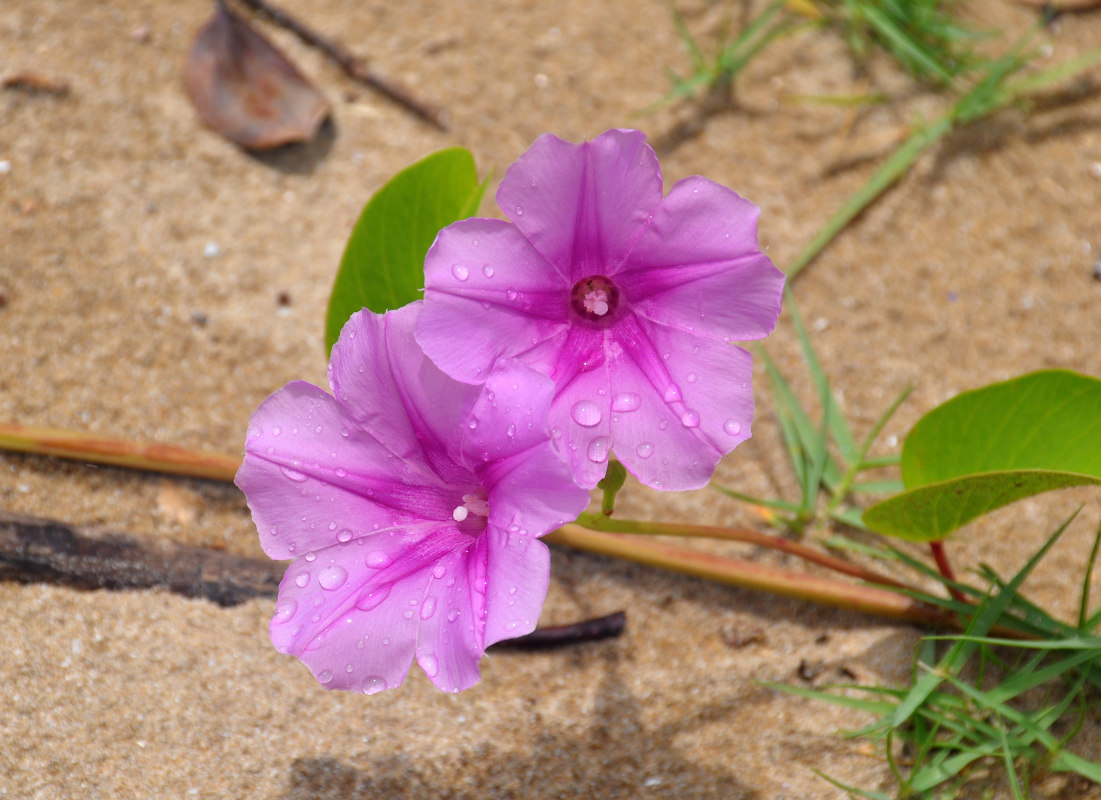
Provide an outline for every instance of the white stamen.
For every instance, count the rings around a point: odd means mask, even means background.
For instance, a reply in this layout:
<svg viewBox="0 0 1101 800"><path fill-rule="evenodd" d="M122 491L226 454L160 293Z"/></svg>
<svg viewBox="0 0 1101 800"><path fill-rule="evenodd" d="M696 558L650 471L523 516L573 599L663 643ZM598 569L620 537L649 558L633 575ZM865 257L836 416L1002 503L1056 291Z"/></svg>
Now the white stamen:
<svg viewBox="0 0 1101 800"><path fill-rule="evenodd" d="M460 505L453 510L452 515L455 521L460 522L464 521L469 516L469 510L465 505Z"/></svg>
<svg viewBox="0 0 1101 800"><path fill-rule="evenodd" d="M598 316L602 316L608 313L609 309L607 291L600 289L586 293L584 300L584 306L587 311Z"/></svg>

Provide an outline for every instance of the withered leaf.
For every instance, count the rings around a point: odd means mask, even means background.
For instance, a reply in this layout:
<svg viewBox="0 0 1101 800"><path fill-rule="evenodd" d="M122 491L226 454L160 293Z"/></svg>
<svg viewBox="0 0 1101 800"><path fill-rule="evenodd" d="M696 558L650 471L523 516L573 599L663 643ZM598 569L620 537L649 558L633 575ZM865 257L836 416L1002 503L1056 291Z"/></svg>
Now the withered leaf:
<svg viewBox="0 0 1101 800"><path fill-rule="evenodd" d="M246 149L262 150L311 139L330 112L329 104L291 62L241 18L219 2L211 19L200 29L190 52L185 73L186 87L191 100L205 124Z"/></svg>

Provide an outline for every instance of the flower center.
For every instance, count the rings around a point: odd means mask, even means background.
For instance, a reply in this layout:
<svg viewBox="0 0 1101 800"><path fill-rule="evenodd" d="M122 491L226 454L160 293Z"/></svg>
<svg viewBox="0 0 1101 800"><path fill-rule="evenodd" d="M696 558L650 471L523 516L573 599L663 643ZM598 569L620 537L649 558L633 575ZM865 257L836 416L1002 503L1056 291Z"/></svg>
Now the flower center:
<svg viewBox="0 0 1101 800"><path fill-rule="evenodd" d="M462 496L463 503L455 508L451 514L456 522L462 522L466 520L471 513L486 518L488 517L489 511L487 499L474 493L470 493Z"/></svg>
<svg viewBox="0 0 1101 800"><path fill-rule="evenodd" d="M602 327L610 325L613 320L620 301L620 290L607 276L594 275L580 280L572 287L570 299L571 307L578 316Z"/></svg>

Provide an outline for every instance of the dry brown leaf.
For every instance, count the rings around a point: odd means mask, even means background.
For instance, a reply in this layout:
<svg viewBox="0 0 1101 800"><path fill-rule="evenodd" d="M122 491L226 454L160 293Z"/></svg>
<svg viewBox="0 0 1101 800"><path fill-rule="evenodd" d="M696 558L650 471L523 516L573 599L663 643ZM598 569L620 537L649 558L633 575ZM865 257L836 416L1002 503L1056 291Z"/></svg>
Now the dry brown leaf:
<svg viewBox="0 0 1101 800"><path fill-rule="evenodd" d="M188 94L205 124L246 149L262 150L312 139L330 111L329 104L303 75L270 43L219 1L213 16L198 33L189 55L185 75Z"/></svg>

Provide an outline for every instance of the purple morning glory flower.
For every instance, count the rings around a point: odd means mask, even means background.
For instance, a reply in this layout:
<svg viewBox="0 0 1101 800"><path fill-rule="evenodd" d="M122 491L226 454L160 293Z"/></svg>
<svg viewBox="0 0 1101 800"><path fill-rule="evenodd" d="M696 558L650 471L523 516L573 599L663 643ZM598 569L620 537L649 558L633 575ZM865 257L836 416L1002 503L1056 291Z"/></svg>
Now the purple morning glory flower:
<svg viewBox="0 0 1101 800"><path fill-rule="evenodd" d="M639 131L611 130L579 146L545 134L505 173L496 198L511 222L470 218L443 229L425 258L426 301L415 334L430 358L452 377L471 384L486 380L492 364L503 355L520 358L554 380L557 392L550 411L551 429L579 484L591 488L603 477L611 452L647 486L672 490L698 488L708 482L720 457L749 437L753 410L750 354L729 343L763 338L775 327L785 277L758 248L756 225L759 209L730 190L698 176L679 181L663 199L662 179L656 156Z"/></svg>
<svg viewBox="0 0 1101 800"><path fill-rule="evenodd" d="M302 660L325 687L372 693L401 684L414 657L439 688L455 692L472 686L479 677L478 662L488 644L530 632L536 624L549 582L549 552L538 537L579 515L589 500L588 493L576 486L550 441L546 422L554 384L517 360L502 360L479 387L457 383L433 365L413 340L413 326L421 303L379 316L363 310L350 318L332 352L328 378L335 396L307 382L292 382L266 399L250 420L244 462L235 479L247 498L265 552L274 559L294 559L281 584L270 632L275 647Z"/></svg>

